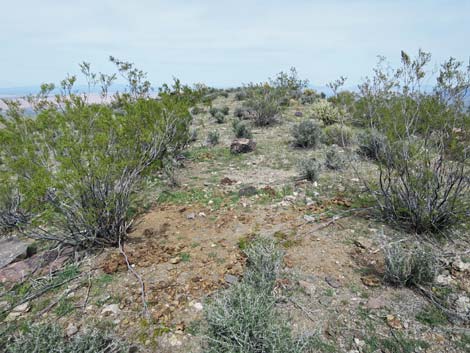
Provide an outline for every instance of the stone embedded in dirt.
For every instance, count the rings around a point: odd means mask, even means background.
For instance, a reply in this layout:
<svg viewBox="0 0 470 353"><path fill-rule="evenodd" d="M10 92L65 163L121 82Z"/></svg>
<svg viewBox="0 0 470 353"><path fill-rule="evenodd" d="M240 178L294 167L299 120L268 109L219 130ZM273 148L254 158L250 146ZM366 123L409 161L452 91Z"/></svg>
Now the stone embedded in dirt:
<svg viewBox="0 0 470 353"><path fill-rule="evenodd" d="M369 239L362 237L360 237L354 240L354 244L358 247L367 250L371 250L373 247L373 242Z"/></svg>
<svg viewBox="0 0 470 353"><path fill-rule="evenodd" d="M390 315L392 314L386 316L386 321L389 327L393 328L398 330L403 328L403 326L400 320L394 315Z"/></svg>
<svg viewBox="0 0 470 353"><path fill-rule="evenodd" d="M326 276L325 279L325 280L331 287L335 288L339 288L341 287L341 283L336 279L330 276Z"/></svg>
<svg viewBox="0 0 470 353"><path fill-rule="evenodd" d="M233 275L227 274L224 277L225 282L227 282L229 284L233 284L238 282L238 277Z"/></svg>
<svg viewBox="0 0 470 353"><path fill-rule="evenodd" d="M304 114L300 111L297 111L293 114L297 117L302 117L303 115Z"/></svg>
<svg viewBox="0 0 470 353"><path fill-rule="evenodd" d="M111 304L107 305L102 309L101 314L105 316L113 315L117 315L121 312L120 311L118 304Z"/></svg>
<svg viewBox="0 0 470 353"><path fill-rule="evenodd" d="M449 285L453 283L454 282L453 278L449 275L448 275L441 274L436 277L436 283L438 284L445 285Z"/></svg>
<svg viewBox="0 0 470 353"><path fill-rule="evenodd" d="M199 212L198 216L200 217L204 217L202 218L206 217L206 214L203 212Z"/></svg>
<svg viewBox="0 0 470 353"><path fill-rule="evenodd" d="M371 287L376 287L380 286L381 282L380 279L373 275L368 275L370 276L365 276L361 277L361 280L364 285Z"/></svg>
<svg viewBox="0 0 470 353"><path fill-rule="evenodd" d="M203 306L202 303L198 302L191 302L190 305L191 306L196 310L198 311L202 311L203 310Z"/></svg>
<svg viewBox="0 0 470 353"><path fill-rule="evenodd" d="M470 312L470 298L466 296L462 295L463 296L459 296L455 302L455 307L458 312L464 315L468 315Z"/></svg>
<svg viewBox="0 0 470 353"><path fill-rule="evenodd" d="M67 337L70 337L74 335L78 332L78 327L72 323L70 323L67 327L65 332Z"/></svg>
<svg viewBox="0 0 470 353"><path fill-rule="evenodd" d="M366 306L369 309L380 309L385 307L387 303L386 302L381 296L375 298L371 298L367 301Z"/></svg>
<svg viewBox="0 0 470 353"><path fill-rule="evenodd" d="M173 257L175 258L171 258L170 261L171 264L178 264L181 260L181 258L179 257Z"/></svg>
<svg viewBox="0 0 470 353"><path fill-rule="evenodd" d="M187 214L186 217L188 220L192 220L196 218L196 214L192 212L192 213Z"/></svg>
<svg viewBox="0 0 470 353"><path fill-rule="evenodd" d="M0 270L0 283L7 284L17 283L21 281L35 270L39 274L46 274L61 268L70 255L74 250L71 248L64 248L60 254L57 250L51 250L36 254L24 260L15 262L1 269Z"/></svg>
<svg viewBox="0 0 470 353"><path fill-rule="evenodd" d="M304 290L306 294L310 296L314 296L315 292L316 289L314 284L310 282L301 280L299 280L298 283L300 288L301 288Z"/></svg>
<svg viewBox="0 0 470 353"><path fill-rule="evenodd" d="M26 258L28 246L30 245L30 242L26 242L19 239L15 237L8 238L0 238L0 269L8 265L17 260Z"/></svg>
<svg viewBox="0 0 470 353"><path fill-rule="evenodd" d="M230 149L231 153L235 154L246 153L254 151L256 147L256 142L255 142L251 139L239 138L241 139L236 139L231 142Z"/></svg>
<svg viewBox="0 0 470 353"><path fill-rule="evenodd" d="M225 177L221 179L220 184L221 185L231 185L237 183L237 181L229 178L230 177Z"/></svg>
<svg viewBox="0 0 470 353"><path fill-rule="evenodd" d="M29 311L30 309L29 303L24 303L17 306L12 310L13 312L24 313Z"/></svg>
<svg viewBox="0 0 470 353"><path fill-rule="evenodd" d="M241 196L253 196L257 194L258 192L258 190L253 186L248 186L240 189L238 193L240 197Z"/></svg>
<svg viewBox="0 0 470 353"><path fill-rule="evenodd" d="M460 272L465 272L470 271L470 261L466 262L465 262L460 258L459 258L452 262L452 267L456 270Z"/></svg>
<svg viewBox="0 0 470 353"><path fill-rule="evenodd" d="M304 221L306 221L308 223L312 223L316 221L315 217L308 215L304 215L303 217Z"/></svg>

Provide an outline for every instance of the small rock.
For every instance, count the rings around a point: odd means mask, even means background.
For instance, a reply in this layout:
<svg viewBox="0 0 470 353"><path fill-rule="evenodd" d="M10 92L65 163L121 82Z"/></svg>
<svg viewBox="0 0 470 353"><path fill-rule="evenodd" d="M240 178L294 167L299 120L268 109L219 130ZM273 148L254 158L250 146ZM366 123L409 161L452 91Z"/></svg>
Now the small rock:
<svg viewBox="0 0 470 353"><path fill-rule="evenodd" d="M179 257L173 257L175 258L171 258L170 261L171 264L178 264L181 260L181 258Z"/></svg>
<svg viewBox="0 0 470 353"><path fill-rule="evenodd" d="M240 138L241 139L236 139L232 141L230 148L231 153L236 154L252 152L256 147L256 143L252 139L248 139Z"/></svg>
<svg viewBox="0 0 470 353"><path fill-rule="evenodd" d="M327 276L326 278L325 276L325 280L331 287L335 288L339 288L341 287L341 283L333 277Z"/></svg>
<svg viewBox="0 0 470 353"><path fill-rule="evenodd" d="M114 315L116 315L120 313L120 310L118 304L111 304L107 305L102 309L101 314L105 316Z"/></svg>
<svg viewBox="0 0 470 353"><path fill-rule="evenodd" d="M376 287L380 286L381 282L380 279L375 276L371 275L367 276L365 276L361 277L361 281L362 281L364 285L371 287Z"/></svg>
<svg viewBox="0 0 470 353"><path fill-rule="evenodd" d="M391 315L391 314L386 316L386 319L388 326L394 329L400 329L403 327L401 322L395 315Z"/></svg>
<svg viewBox="0 0 470 353"><path fill-rule="evenodd" d="M459 296L455 302L455 307L458 312L464 314L464 315L468 315L470 312L470 298L466 296Z"/></svg>
<svg viewBox="0 0 470 353"><path fill-rule="evenodd" d="M201 212L197 215L199 215L199 217L206 217L206 214L203 212Z"/></svg>
<svg viewBox="0 0 470 353"><path fill-rule="evenodd" d="M302 117L303 115L304 114L300 111L297 111L293 114L297 117Z"/></svg>
<svg viewBox="0 0 470 353"><path fill-rule="evenodd" d="M174 347L177 346L181 346L182 344L183 343L179 340L177 338L175 335L171 335L168 341L170 345Z"/></svg>
<svg viewBox="0 0 470 353"><path fill-rule="evenodd" d="M300 287L304 290L306 294L310 296L314 296L316 288L315 289L315 285L307 281L299 280L298 283Z"/></svg>
<svg viewBox="0 0 470 353"><path fill-rule="evenodd" d="M5 319L6 322L10 322L14 321L20 317L22 313L18 312L10 312L6 318Z"/></svg>
<svg viewBox="0 0 470 353"><path fill-rule="evenodd" d="M29 303L24 303L17 306L12 310L13 312L22 313L28 312L30 308Z"/></svg>
<svg viewBox="0 0 470 353"><path fill-rule="evenodd" d="M196 214L194 213L191 213L187 214L186 218L189 220L192 220L196 218Z"/></svg>
<svg viewBox="0 0 470 353"><path fill-rule="evenodd" d="M78 327L76 326L72 323L71 323L67 326L66 331L66 336L69 337L73 336L74 335L78 332Z"/></svg>
<svg viewBox="0 0 470 353"><path fill-rule="evenodd" d="M456 270L460 272L463 272L470 271L470 262L465 262L461 259L459 258L452 263L452 267Z"/></svg>
<svg viewBox="0 0 470 353"><path fill-rule="evenodd" d="M248 186L240 189L238 193L240 197L241 196L252 196L256 195L258 191L257 191L256 187L252 186Z"/></svg>
<svg viewBox="0 0 470 353"><path fill-rule="evenodd" d="M360 348L364 346L365 345L365 341L362 340L358 338L354 338L354 342L358 348Z"/></svg>
<svg viewBox="0 0 470 353"><path fill-rule="evenodd" d="M315 220L315 217L308 215L304 215L303 218L307 223L311 223L315 222L316 218Z"/></svg>
<svg viewBox="0 0 470 353"><path fill-rule="evenodd" d="M203 310L203 306L202 303L198 302L197 302L193 304L193 306L197 311L201 311Z"/></svg>
<svg viewBox="0 0 470 353"><path fill-rule="evenodd" d="M314 204L314 202L312 198L308 197L305 199L306 206L310 206Z"/></svg>
<svg viewBox="0 0 470 353"><path fill-rule="evenodd" d="M226 282L230 284L233 284L238 282L238 277L233 275L227 274L224 277L225 282Z"/></svg>
<svg viewBox="0 0 470 353"><path fill-rule="evenodd" d="M373 244L371 240L363 237L360 237L354 240L354 244L360 248L367 250L371 250L369 249L373 248Z"/></svg>
<svg viewBox="0 0 470 353"><path fill-rule="evenodd" d="M454 281L450 275L447 275L441 274L436 277L436 283L443 285L449 285Z"/></svg>
<svg viewBox="0 0 470 353"><path fill-rule="evenodd" d="M385 300L381 297L377 297L375 298L371 298L367 301L366 306L367 308L372 309L380 309L385 307L386 305L386 304Z"/></svg>
<svg viewBox="0 0 470 353"><path fill-rule="evenodd" d="M221 185L231 185L236 183L238 181L234 180L233 180L228 177L225 177L221 179L220 184Z"/></svg>

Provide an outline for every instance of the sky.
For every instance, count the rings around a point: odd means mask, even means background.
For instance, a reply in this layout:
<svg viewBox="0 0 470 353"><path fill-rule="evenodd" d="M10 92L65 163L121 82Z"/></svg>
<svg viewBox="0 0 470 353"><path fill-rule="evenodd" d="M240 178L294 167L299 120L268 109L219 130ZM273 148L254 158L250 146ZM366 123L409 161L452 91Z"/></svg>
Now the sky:
<svg viewBox="0 0 470 353"><path fill-rule="evenodd" d="M134 0L0 0L0 88L38 85L44 82L58 82L68 74L79 73L78 64L83 61L90 62L94 70L109 73L113 68L107 59L110 55L132 62L148 73L151 82L157 85L177 77L186 83L202 82L217 87L237 86L245 83L262 81L294 66L302 78L306 78L314 85L323 85L343 75L348 77L348 85L354 85L371 72L378 55L385 55L392 63L399 60L401 49L413 54L420 48L433 54L433 63L437 64L450 56L466 62L470 56L470 0L293 0L287 1L265 0L239 0L235 1L213 0L188 1Z"/></svg>

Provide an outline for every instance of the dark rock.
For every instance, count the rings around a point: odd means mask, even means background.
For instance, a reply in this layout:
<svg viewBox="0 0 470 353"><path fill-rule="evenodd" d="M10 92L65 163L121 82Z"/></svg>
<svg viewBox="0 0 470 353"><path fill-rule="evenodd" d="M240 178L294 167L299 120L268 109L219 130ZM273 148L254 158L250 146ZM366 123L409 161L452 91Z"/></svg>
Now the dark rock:
<svg viewBox="0 0 470 353"><path fill-rule="evenodd" d="M256 187L252 186L248 186L240 189L238 193L240 197L241 196L252 196L256 195L258 191L257 191Z"/></svg>
<svg viewBox="0 0 470 353"><path fill-rule="evenodd" d="M340 282L334 278L329 276L325 277L325 281L332 287L335 288L340 288L341 286Z"/></svg>
<svg viewBox="0 0 470 353"><path fill-rule="evenodd" d="M231 185L236 183L236 180L230 179L229 177L225 177L221 179L220 184L223 185Z"/></svg>
<svg viewBox="0 0 470 353"><path fill-rule="evenodd" d="M299 111L297 111L293 114L297 117L302 117L303 115L303 113Z"/></svg>
<svg viewBox="0 0 470 353"><path fill-rule="evenodd" d="M256 142L255 142L251 139L239 138L241 139L236 139L232 141L230 148L231 153L236 154L252 152L256 147Z"/></svg>

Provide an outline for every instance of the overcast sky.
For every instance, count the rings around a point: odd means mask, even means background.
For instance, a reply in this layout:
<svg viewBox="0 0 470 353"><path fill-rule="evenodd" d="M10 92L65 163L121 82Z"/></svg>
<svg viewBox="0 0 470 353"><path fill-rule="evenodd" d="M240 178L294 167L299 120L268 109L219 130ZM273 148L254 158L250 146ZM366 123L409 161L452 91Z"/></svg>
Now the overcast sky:
<svg viewBox="0 0 470 353"><path fill-rule="evenodd" d="M274 1L238 0L234 1L214 0L189 1L131 0L1 0L0 15L0 87L35 85L45 82L57 82L68 73L76 73L80 61L90 61L97 71L108 71L112 68L107 61L109 55L134 62L148 73L153 83L168 82L174 75L187 83L202 82L218 86L231 86L252 81L260 81L292 66L296 67L301 75L315 85L322 85L342 75L348 76L350 84L356 84L364 76L369 74L378 54L385 55L393 61L398 59L401 49L414 53L420 48L433 53L433 61L438 62L450 56L467 61L470 54L470 0L309 0Z"/></svg>

